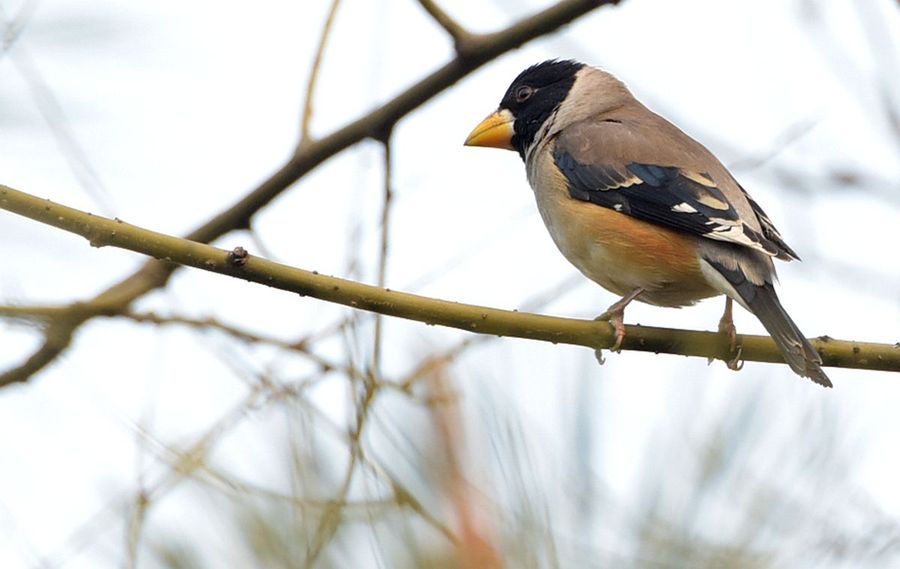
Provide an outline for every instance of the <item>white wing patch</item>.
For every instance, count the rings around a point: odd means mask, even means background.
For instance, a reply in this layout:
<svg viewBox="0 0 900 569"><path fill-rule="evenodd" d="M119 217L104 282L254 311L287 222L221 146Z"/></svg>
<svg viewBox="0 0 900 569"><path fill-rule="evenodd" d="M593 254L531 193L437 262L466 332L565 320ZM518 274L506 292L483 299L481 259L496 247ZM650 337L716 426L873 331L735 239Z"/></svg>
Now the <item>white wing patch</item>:
<svg viewBox="0 0 900 569"><path fill-rule="evenodd" d="M722 218L711 218L705 222L706 225L715 226L711 229L714 231L723 231L727 229L732 228L736 226L743 226L743 222L739 220L733 220Z"/></svg>
<svg viewBox="0 0 900 569"><path fill-rule="evenodd" d="M672 207L670 211L681 213L698 213L698 210L686 202L682 202Z"/></svg>
<svg viewBox="0 0 900 569"><path fill-rule="evenodd" d="M713 226L712 231L704 235L706 238L734 243L746 246L771 256L775 256L776 252L768 249L753 235L754 231L746 226L740 221L734 221L722 219L713 219L705 223Z"/></svg>
<svg viewBox="0 0 900 569"><path fill-rule="evenodd" d="M717 187L715 181L707 174L703 172L697 172L685 169L681 169L680 172L682 176L703 186L713 188Z"/></svg>
<svg viewBox="0 0 900 569"><path fill-rule="evenodd" d="M612 185L604 185L594 189L601 191L609 191L616 190L633 186L638 184L642 184L644 182L639 178L633 175L620 182L616 183Z"/></svg>

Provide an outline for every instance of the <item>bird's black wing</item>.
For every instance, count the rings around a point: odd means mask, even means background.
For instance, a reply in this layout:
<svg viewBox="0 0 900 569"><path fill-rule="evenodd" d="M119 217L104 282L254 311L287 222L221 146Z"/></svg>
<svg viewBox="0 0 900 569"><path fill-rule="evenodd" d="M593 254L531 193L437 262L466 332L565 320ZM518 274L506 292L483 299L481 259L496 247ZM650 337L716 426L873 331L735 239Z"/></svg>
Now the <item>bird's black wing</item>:
<svg viewBox="0 0 900 569"><path fill-rule="evenodd" d="M554 162L567 180L569 193L573 198L611 209L653 223L706 238L733 243L752 248L773 256L780 254L778 245L761 233L746 224L721 190L707 173L679 167L640 162L604 163L581 163L561 144L554 148Z"/></svg>
<svg viewBox="0 0 900 569"><path fill-rule="evenodd" d="M759 205L746 191L742 186L737 185L743 193L757 217L761 226L763 236L775 244L779 250L777 256L780 259L789 261L792 260L800 260L798 255L785 241L771 220L765 212Z"/></svg>

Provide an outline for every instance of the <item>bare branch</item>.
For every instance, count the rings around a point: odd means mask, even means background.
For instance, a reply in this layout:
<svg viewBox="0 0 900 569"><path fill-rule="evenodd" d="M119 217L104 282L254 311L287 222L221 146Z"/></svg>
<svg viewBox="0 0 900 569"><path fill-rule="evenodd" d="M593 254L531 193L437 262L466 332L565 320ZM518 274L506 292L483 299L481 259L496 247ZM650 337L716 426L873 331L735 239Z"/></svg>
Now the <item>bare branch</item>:
<svg viewBox="0 0 900 569"><path fill-rule="evenodd" d="M13 19L7 23L5 13L0 5L0 58L9 52L13 62L32 94L35 105L55 139L74 176L85 192L106 214L112 211L111 198L98 173L92 164L87 153L78 140L58 98L42 75L26 49L20 45L15 51L11 50L14 43L18 41L27 24L29 24L39 2L32 0L23 4Z"/></svg>
<svg viewBox="0 0 900 569"><path fill-rule="evenodd" d="M84 236L94 247L114 246L204 270L227 275L358 309L485 334L514 337L608 349L615 341L613 327L606 322L579 320L515 312L424 297L310 272L249 255L241 247L229 252L207 245L143 229L118 220L111 220L37 198L0 184L0 208ZM732 359L728 338L717 333L629 325L622 349L713 358L725 361ZM900 371L900 344L884 344L843 341L823 337L813 342L827 366L892 371ZM769 336L738 336L744 361L783 363L783 356ZM0 386L11 383L14 371L0 376Z"/></svg>
<svg viewBox="0 0 900 569"><path fill-rule="evenodd" d="M466 41L472 35L467 30L450 16L438 5L432 0L419 0L420 4L425 10L435 21L439 25L448 33L457 45Z"/></svg>
<svg viewBox="0 0 900 569"><path fill-rule="evenodd" d="M341 365L314 352L309 348L307 342L291 342L245 330L211 318L197 319L180 316L162 316L152 312L140 312L126 311L114 316L126 318L138 323L147 323L159 325L180 325L195 329L207 329L216 330L237 339L248 343L269 345L301 354L319 367L322 372L338 371L353 379L362 380L363 376L350 366Z"/></svg>
<svg viewBox="0 0 900 569"><path fill-rule="evenodd" d="M75 328L68 322L62 321L58 323L52 323L44 332L44 344L21 365L0 376L0 387L12 383L26 382L34 373L39 371L49 364L64 350L70 345Z"/></svg>
<svg viewBox="0 0 900 569"><path fill-rule="evenodd" d="M319 71L322 63L324 53L335 19L340 0L332 0L332 3L323 26L311 69L307 85L301 125L300 146L307 144L311 141L310 128L313 112L313 101L317 84Z"/></svg>
<svg viewBox="0 0 900 569"><path fill-rule="evenodd" d="M4 22L7 18L5 11L0 5L0 25L2 25L2 33L0 33L0 57L6 54L13 46L20 37L31 20L35 12L39 2L35 0L30 0L21 4L17 12L8 22Z"/></svg>
<svg viewBox="0 0 900 569"><path fill-rule="evenodd" d="M380 222L381 228L381 241L379 255L379 262L377 278L377 286L385 288L388 253L389 253L391 212L393 200L392 177L392 148L389 134L382 142L383 150L383 171L384 181L383 202ZM380 367L383 329L381 315L375 314L372 365L372 372L376 377L380 377Z"/></svg>

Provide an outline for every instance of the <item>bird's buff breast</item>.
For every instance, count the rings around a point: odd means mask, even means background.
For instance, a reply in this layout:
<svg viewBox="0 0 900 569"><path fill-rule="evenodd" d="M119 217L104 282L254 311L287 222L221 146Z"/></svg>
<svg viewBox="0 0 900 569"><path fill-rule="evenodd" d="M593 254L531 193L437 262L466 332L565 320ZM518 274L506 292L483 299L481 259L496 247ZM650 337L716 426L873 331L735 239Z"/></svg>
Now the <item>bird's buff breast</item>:
<svg viewBox="0 0 900 569"><path fill-rule="evenodd" d="M684 306L692 304L698 300L719 294L710 284L702 273L696 249L695 237L676 232L591 203L574 199L569 194L565 178L555 167L539 168L529 168L529 181L533 189L541 216L555 243L564 256L586 276L615 294L624 295L639 287L646 290L638 300L662 306Z"/></svg>

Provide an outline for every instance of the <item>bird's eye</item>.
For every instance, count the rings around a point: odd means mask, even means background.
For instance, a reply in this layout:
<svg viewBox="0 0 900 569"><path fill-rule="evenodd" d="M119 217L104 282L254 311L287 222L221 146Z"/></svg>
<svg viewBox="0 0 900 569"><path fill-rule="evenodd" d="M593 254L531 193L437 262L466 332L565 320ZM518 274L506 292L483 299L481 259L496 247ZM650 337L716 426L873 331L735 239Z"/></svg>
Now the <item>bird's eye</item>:
<svg viewBox="0 0 900 569"><path fill-rule="evenodd" d="M522 85L517 88L515 92L515 98L518 103L523 103L529 99L533 95L534 89L527 85Z"/></svg>

